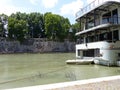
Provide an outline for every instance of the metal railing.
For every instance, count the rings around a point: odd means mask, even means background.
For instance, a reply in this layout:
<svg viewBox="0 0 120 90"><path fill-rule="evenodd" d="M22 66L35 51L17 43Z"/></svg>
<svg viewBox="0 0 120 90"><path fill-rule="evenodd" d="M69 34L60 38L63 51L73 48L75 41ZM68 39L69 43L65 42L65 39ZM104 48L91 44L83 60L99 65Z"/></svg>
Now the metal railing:
<svg viewBox="0 0 120 90"><path fill-rule="evenodd" d="M102 17L102 22L96 25L95 23L98 23L96 22L94 23L93 21L93 26L89 26L89 22L86 26L87 26L86 29L87 29L97 26L104 24L109 24L107 23L115 25L120 24L120 17L114 16L116 17Z"/></svg>
<svg viewBox="0 0 120 90"><path fill-rule="evenodd" d="M114 16L116 17L112 16L114 17L103 17L102 20L102 24L108 24L106 23L115 24L120 24L120 17Z"/></svg>
<svg viewBox="0 0 120 90"><path fill-rule="evenodd" d="M96 0L92 2L85 7L79 10L76 14L76 19L80 17L85 14L94 9L100 5L101 5L106 2L109 1L115 1L120 2L120 0Z"/></svg>

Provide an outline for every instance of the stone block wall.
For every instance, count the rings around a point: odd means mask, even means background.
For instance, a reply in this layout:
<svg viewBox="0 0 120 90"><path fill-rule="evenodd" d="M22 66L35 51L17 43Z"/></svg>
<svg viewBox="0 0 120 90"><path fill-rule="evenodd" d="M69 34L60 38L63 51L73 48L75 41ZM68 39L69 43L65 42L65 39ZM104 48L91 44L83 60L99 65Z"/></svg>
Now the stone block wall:
<svg viewBox="0 0 120 90"><path fill-rule="evenodd" d="M20 42L16 41L5 41L7 40L0 41L0 53L24 53L28 52L28 53L43 52L74 52L75 50L75 42L68 42L70 41L61 42L49 41L42 39L28 39L30 40L26 40L24 44L20 44Z"/></svg>

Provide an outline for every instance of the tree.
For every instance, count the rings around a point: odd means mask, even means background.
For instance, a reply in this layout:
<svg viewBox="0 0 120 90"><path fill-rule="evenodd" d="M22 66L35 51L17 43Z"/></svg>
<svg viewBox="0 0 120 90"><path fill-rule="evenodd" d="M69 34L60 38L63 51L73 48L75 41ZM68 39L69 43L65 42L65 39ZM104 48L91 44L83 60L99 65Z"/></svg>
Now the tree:
<svg viewBox="0 0 120 90"><path fill-rule="evenodd" d="M21 43L27 36L28 31L27 22L24 20L20 20L17 18L11 18L14 16L10 16L12 17L9 17L8 22L9 22L8 26L9 34L8 34L10 39L15 39L20 41Z"/></svg>
<svg viewBox="0 0 120 90"><path fill-rule="evenodd" d="M28 16L27 23L28 21L29 30L29 34L31 38L40 38L38 37L42 38L45 37L44 24L44 18L43 14L37 13L30 13Z"/></svg>
<svg viewBox="0 0 120 90"><path fill-rule="evenodd" d="M14 39L18 40L22 42L25 38L43 38L47 37L50 40L56 40L63 41L64 39L68 39L69 35L69 30L71 26L68 18L63 18L65 17L55 14L53 14L49 12L44 14L44 15L40 13L31 13L29 14L17 12L16 14L12 13L10 17L9 15L8 22L9 22L8 27L9 34L8 35L10 39ZM0 27L2 27L2 24L0 22ZM0 30L2 33L2 28ZM71 33L72 35L75 33Z"/></svg>
<svg viewBox="0 0 120 90"><path fill-rule="evenodd" d="M62 27L64 31L62 34L62 36L65 36L63 38L68 39L69 35L69 30L71 26L68 18L63 18L63 20L61 19L62 20L61 23ZM63 37L59 37L61 38Z"/></svg>
<svg viewBox="0 0 120 90"><path fill-rule="evenodd" d="M58 40L63 41L66 37L67 33L68 35L68 29L69 31L70 25L69 20L61 16L55 14L49 13L47 13L44 15L45 19L45 34L46 34L48 39L53 40Z"/></svg>
<svg viewBox="0 0 120 90"><path fill-rule="evenodd" d="M11 14L11 17L10 15L8 22L9 20L9 26L8 24L9 30L9 37L13 39L13 38L21 41L25 38L41 38L45 37L44 22L44 18L43 14L37 13L31 13L29 14L17 12L16 14Z"/></svg>
<svg viewBox="0 0 120 90"><path fill-rule="evenodd" d="M75 34L80 28L80 27L79 23L74 23L76 24L72 24L71 28L72 26L72 32L73 30L72 35L72 39L75 40L76 40L76 38Z"/></svg>

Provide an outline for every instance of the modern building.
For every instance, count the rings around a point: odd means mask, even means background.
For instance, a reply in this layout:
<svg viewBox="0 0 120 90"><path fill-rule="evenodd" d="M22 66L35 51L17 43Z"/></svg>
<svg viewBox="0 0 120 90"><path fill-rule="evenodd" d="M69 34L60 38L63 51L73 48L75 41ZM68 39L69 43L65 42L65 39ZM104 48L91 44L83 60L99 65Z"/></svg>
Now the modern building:
<svg viewBox="0 0 120 90"><path fill-rule="evenodd" d="M92 58L93 59L95 64L98 64L112 66L120 66L120 0L96 0L86 6L76 13L76 21L80 24L80 28L78 32L76 34L77 38L78 38L76 46L76 57L82 59L83 59L86 57Z"/></svg>

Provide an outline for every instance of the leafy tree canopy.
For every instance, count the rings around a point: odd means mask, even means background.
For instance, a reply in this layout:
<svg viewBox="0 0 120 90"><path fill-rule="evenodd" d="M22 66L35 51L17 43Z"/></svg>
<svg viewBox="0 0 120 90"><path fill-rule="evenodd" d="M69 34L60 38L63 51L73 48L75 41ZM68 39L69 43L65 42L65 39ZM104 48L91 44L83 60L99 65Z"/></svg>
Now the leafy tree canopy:
<svg viewBox="0 0 120 90"><path fill-rule="evenodd" d="M44 17L45 17L45 29L46 31L45 32L47 36L48 39L57 40L63 41L67 36L69 28L70 28L70 23L68 19L63 17L62 16L50 13L46 13Z"/></svg>
<svg viewBox="0 0 120 90"><path fill-rule="evenodd" d="M9 17L4 15L4 21L8 21L8 33L9 31L8 37L11 39L15 39L20 41L21 43L24 39L29 38L46 38L50 40L56 40L63 41L65 39L70 39L71 36L72 40L76 39L75 38L74 35L78 27L78 24L70 25L69 19L67 18L63 18L65 17L55 14L50 13L52 12L48 12L44 14L39 13L35 12L29 14L18 12L16 13L14 15L14 13L9 16ZM2 27L3 27L3 24L1 18L0 19L0 36L3 36L3 31L4 31ZM72 32L68 31L71 29L69 28L72 28Z"/></svg>

